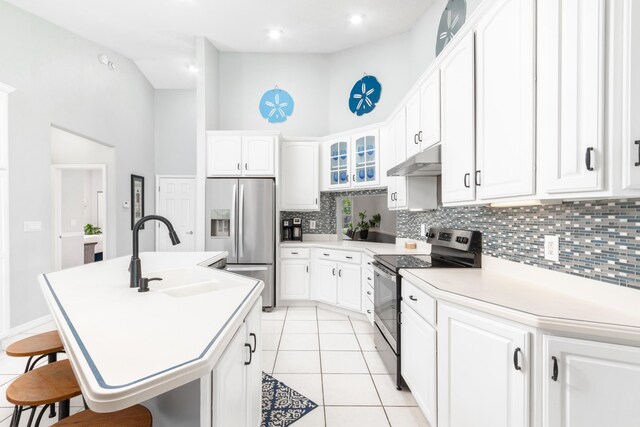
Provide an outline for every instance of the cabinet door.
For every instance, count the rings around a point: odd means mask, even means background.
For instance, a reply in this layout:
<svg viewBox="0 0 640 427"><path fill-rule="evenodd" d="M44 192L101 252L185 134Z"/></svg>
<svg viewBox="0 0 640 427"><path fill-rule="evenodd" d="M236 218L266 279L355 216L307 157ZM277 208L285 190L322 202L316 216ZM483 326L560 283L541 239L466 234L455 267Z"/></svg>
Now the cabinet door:
<svg viewBox="0 0 640 427"><path fill-rule="evenodd" d="M218 136L208 135L207 140L207 177L228 176L240 176L242 172L241 167L242 144L241 137L237 136Z"/></svg>
<svg viewBox="0 0 640 427"><path fill-rule="evenodd" d="M249 348L245 346L247 333L246 325L243 323L221 356L213 370L212 413L212 427L247 426L247 410L245 406L247 401L246 384L247 379L245 362L249 361Z"/></svg>
<svg viewBox="0 0 640 427"><path fill-rule="evenodd" d="M313 295L316 300L332 304L337 304L337 266L335 262L321 260L317 260L313 268L312 277Z"/></svg>
<svg viewBox="0 0 640 427"><path fill-rule="evenodd" d="M473 34L469 33L449 54L441 65L442 87L442 203L466 202L475 200L475 186L474 182L475 170L475 119L474 106L475 102L474 91L474 45Z"/></svg>
<svg viewBox="0 0 640 427"><path fill-rule="evenodd" d="M329 145L330 166L329 175L329 189L349 188L351 185L350 178L350 141L348 137L333 141Z"/></svg>
<svg viewBox="0 0 640 427"><path fill-rule="evenodd" d="M249 365L246 365L247 383L247 427L259 427L261 423L262 381L262 344L261 327L262 305L262 297L254 305L245 321L247 333L246 341L251 347L251 356Z"/></svg>
<svg viewBox="0 0 640 427"><path fill-rule="evenodd" d="M640 73L640 24L640 4L633 0L626 0L624 4L622 15L623 23L622 27L624 43L623 58L623 69L622 74L623 78L622 91L625 100L623 108L623 130L622 134L623 152L623 189L640 189L640 120L636 119L640 116L640 81L637 77Z"/></svg>
<svg viewBox="0 0 640 427"><path fill-rule="evenodd" d="M578 426L583 427L618 426L638 426L640 418L640 407L637 389L640 382L640 348L622 346L582 340L545 336L543 347L543 424L548 427ZM557 366L557 377L554 372L554 365Z"/></svg>
<svg viewBox="0 0 640 427"><path fill-rule="evenodd" d="M337 288L338 305L357 311L361 311L361 296L362 298L360 271L360 265L338 264L338 290Z"/></svg>
<svg viewBox="0 0 640 427"><path fill-rule="evenodd" d="M604 184L604 117L605 39L605 0L538 0L538 28L545 29L537 32L538 44L537 67L537 133L542 189L547 193L566 193L601 190Z"/></svg>
<svg viewBox="0 0 640 427"><path fill-rule="evenodd" d="M438 421L440 427L456 427L479 426L506 427L520 426L525 427L529 425L529 381L528 332L489 318L444 305L438 305Z"/></svg>
<svg viewBox="0 0 640 427"><path fill-rule="evenodd" d="M396 156L395 163L398 164L406 160L407 159L406 142L406 110L402 109L396 116L393 120L394 126L394 136L396 151Z"/></svg>
<svg viewBox="0 0 640 427"><path fill-rule="evenodd" d="M420 131L418 135L421 145L421 149L423 150L441 141L441 107L440 70L435 70L433 74L425 81L420 90Z"/></svg>
<svg viewBox="0 0 640 427"><path fill-rule="evenodd" d="M379 172L379 131L372 131L364 134L354 135L351 139L351 145L353 150L352 155L353 161L352 170L352 187L365 187L376 186L380 183Z"/></svg>
<svg viewBox="0 0 640 427"><path fill-rule="evenodd" d="M386 176L386 171L397 164L396 157L397 151L396 147L395 120L391 120L381 133L381 147L382 161L385 166L381 173ZM395 200L395 193L397 177L386 177L385 182L387 187L387 206L389 210L394 210L396 205Z"/></svg>
<svg viewBox="0 0 640 427"><path fill-rule="evenodd" d="M319 210L318 160L318 145L314 142L282 142L281 147L281 209L290 211L311 210Z"/></svg>
<svg viewBox="0 0 640 427"><path fill-rule="evenodd" d="M309 299L309 260L303 260L293 259L291 260L281 260L281 299Z"/></svg>
<svg viewBox="0 0 640 427"><path fill-rule="evenodd" d="M421 128L420 127L421 107L420 100L421 102L420 90L410 97L405 107L406 113L406 156L408 158L420 152L421 148L419 137Z"/></svg>
<svg viewBox="0 0 640 427"><path fill-rule="evenodd" d="M505 197L526 196L535 194L535 146L534 115L535 79L534 72L535 42L534 38L535 2L522 0L497 0L490 11L483 17L476 30L475 38L476 60L476 156L479 184L477 198L485 200Z"/></svg>
<svg viewBox="0 0 640 427"><path fill-rule="evenodd" d="M242 144L243 176L275 176L274 166L275 148L274 138L270 136L265 137L242 137Z"/></svg>
<svg viewBox="0 0 640 427"><path fill-rule="evenodd" d="M402 334L401 347L401 372L419 406L427 419L428 423L433 426L437 425L436 404L437 381L436 372L436 332L434 328L403 303L401 303L402 311L402 318L401 330Z"/></svg>

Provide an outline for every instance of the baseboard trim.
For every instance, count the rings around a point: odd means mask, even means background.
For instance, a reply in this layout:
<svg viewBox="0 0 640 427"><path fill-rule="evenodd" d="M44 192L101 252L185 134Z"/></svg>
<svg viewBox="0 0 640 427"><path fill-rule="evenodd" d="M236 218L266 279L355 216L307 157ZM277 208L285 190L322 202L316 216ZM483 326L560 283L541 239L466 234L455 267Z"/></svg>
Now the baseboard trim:
<svg viewBox="0 0 640 427"><path fill-rule="evenodd" d="M3 350L5 349L4 340L20 334L46 323L52 320L52 316L49 314L10 329L0 335L0 346Z"/></svg>

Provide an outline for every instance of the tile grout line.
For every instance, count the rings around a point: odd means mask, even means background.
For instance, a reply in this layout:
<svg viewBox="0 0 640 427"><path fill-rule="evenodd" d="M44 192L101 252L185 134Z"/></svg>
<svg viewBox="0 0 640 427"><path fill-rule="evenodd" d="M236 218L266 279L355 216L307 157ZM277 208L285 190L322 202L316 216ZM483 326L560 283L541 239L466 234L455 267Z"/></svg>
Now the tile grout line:
<svg viewBox="0 0 640 427"><path fill-rule="evenodd" d="M384 412L388 425L391 426L391 423L385 407L381 398L380 393L376 384L373 378L373 374L371 373L371 369L367 360L364 356L364 353L361 347L361 355L364 361L368 371L370 379L372 382L377 395L380 402L380 406ZM351 318L349 315L349 320L357 341L357 335ZM360 345L359 340L358 343Z"/></svg>
<svg viewBox="0 0 640 427"><path fill-rule="evenodd" d="M320 340L320 334L319 317L317 311L317 305L316 308L316 318L317 330L318 348L318 352L320 364L320 376L322 395L323 410L324 426L327 427L326 399L325 395L323 374L322 359L322 350Z"/></svg>

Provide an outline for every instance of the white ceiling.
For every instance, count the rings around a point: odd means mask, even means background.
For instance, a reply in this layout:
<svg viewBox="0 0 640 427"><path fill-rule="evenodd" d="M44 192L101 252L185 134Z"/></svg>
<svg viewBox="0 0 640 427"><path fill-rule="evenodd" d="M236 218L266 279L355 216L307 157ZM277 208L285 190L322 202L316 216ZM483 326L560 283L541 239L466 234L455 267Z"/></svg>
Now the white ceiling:
<svg viewBox="0 0 640 427"><path fill-rule="evenodd" d="M204 35L222 51L239 52L331 53L407 31L435 0L282 0L54 0L7 0L17 6L97 43L101 44L134 60L155 88L195 88L195 77L187 72L187 66L195 61L195 37ZM355 13L367 15L365 21L357 26L349 23L348 17ZM281 40L272 40L267 37L267 30L282 29L283 33Z"/></svg>

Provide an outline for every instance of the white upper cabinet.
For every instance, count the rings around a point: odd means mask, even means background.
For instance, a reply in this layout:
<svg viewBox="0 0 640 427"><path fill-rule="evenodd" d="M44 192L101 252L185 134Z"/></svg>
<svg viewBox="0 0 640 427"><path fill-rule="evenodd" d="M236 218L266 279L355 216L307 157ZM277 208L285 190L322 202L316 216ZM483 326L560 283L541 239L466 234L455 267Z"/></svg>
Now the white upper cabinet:
<svg viewBox="0 0 640 427"><path fill-rule="evenodd" d="M207 132L206 163L206 173L208 177L245 176L258 176L269 177L275 175L275 136L249 136L218 134L214 132Z"/></svg>
<svg viewBox="0 0 640 427"><path fill-rule="evenodd" d="M207 140L207 176L240 176L242 173L242 140L240 136L216 136L208 135Z"/></svg>
<svg viewBox="0 0 640 427"><path fill-rule="evenodd" d="M495 427L527 427L529 423L529 387L530 367L528 346L529 336L527 331L514 327L494 318L479 315L439 303L438 310L438 331L437 335L438 359L438 427L488 426Z"/></svg>
<svg viewBox="0 0 640 427"><path fill-rule="evenodd" d="M535 2L527 0L497 0L479 23L475 35L476 79L476 165L478 179L477 198L481 200L532 195L535 191L535 134L534 130L535 70L535 40L534 35L535 13Z"/></svg>
<svg viewBox="0 0 640 427"><path fill-rule="evenodd" d="M332 140L328 144L328 155L330 160L329 163L330 167L328 172L329 174L329 189L334 189L349 188L351 185L350 181L351 169L351 163L350 140L348 137Z"/></svg>
<svg viewBox="0 0 640 427"><path fill-rule="evenodd" d="M406 157L408 158L420 152L421 150L420 139L421 133L421 94L419 90L411 96L405 107L406 115L406 133L405 137L406 149Z"/></svg>
<svg viewBox="0 0 640 427"><path fill-rule="evenodd" d="M352 172L351 187L367 187L376 186L380 183L379 170L379 131L377 130L351 136L351 144L353 152L352 157Z"/></svg>
<svg viewBox="0 0 640 427"><path fill-rule="evenodd" d="M281 209L291 211L319 210L318 157L318 144L312 141L298 142L290 142L289 141L281 143Z"/></svg>
<svg viewBox="0 0 640 427"><path fill-rule="evenodd" d="M604 124L605 40L605 0L538 0L538 28L537 37L538 45L537 66L538 70L537 133L540 166L539 178L542 191L548 193L571 193L602 190L604 186Z"/></svg>
<svg viewBox="0 0 640 427"><path fill-rule="evenodd" d="M469 202L475 200L475 186L474 182L475 172L475 118L474 107L475 103L474 90L474 44L473 33L468 33L448 55L441 64L442 91L442 202L447 203Z"/></svg>
<svg viewBox="0 0 640 427"><path fill-rule="evenodd" d="M270 136L264 137L259 136L257 137L242 137L242 143L243 175L248 176L274 176L274 165L275 143L274 138Z"/></svg>
<svg viewBox="0 0 640 427"><path fill-rule="evenodd" d="M609 344L565 338L544 336L543 349L543 403L543 426L550 427L578 426L584 427L619 426L638 426L640 418L640 407L638 397L638 384L640 384L640 348Z"/></svg>
<svg viewBox="0 0 640 427"><path fill-rule="evenodd" d="M626 0L622 3L623 59L622 82L623 104L623 130L622 134L623 178L623 189L640 189L640 119L640 81L638 77L640 73L640 4L634 0Z"/></svg>
<svg viewBox="0 0 640 427"><path fill-rule="evenodd" d="M436 69L425 81L420 90L420 130L417 137L420 141L421 149L423 150L441 141L441 89L440 70Z"/></svg>

